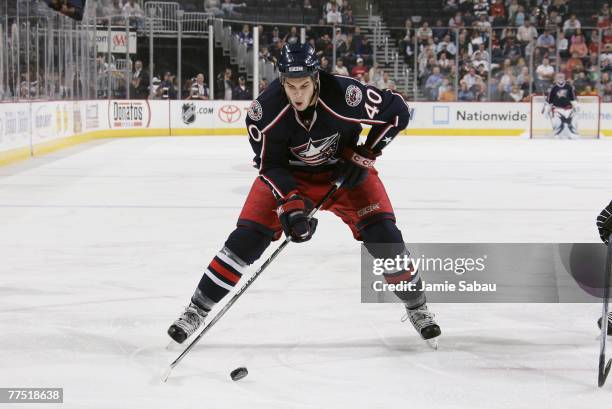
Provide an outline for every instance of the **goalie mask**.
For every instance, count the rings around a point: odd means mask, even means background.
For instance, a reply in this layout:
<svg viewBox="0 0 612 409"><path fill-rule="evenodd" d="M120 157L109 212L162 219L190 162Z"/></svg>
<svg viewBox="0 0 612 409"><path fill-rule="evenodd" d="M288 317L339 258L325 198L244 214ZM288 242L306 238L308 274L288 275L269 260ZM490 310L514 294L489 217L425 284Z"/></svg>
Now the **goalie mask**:
<svg viewBox="0 0 612 409"><path fill-rule="evenodd" d="M565 83L565 77L564 73L557 73L555 76L555 83L560 86L563 86Z"/></svg>

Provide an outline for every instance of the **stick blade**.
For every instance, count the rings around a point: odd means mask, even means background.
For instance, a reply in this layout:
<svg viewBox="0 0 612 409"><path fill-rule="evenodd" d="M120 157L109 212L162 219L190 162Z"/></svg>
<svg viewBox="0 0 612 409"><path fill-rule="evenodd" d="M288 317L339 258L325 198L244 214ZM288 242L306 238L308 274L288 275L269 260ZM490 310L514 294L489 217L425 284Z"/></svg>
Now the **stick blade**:
<svg viewBox="0 0 612 409"><path fill-rule="evenodd" d="M164 372L161 377L161 381L164 383L166 383L170 375L173 368L171 367L173 366L168 366L168 367Z"/></svg>
<svg viewBox="0 0 612 409"><path fill-rule="evenodd" d="M612 363L612 359L608 360L607 364L604 369L602 364L600 368L598 380L598 385L599 387L603 387L609 374L611 367Z"/></svg>

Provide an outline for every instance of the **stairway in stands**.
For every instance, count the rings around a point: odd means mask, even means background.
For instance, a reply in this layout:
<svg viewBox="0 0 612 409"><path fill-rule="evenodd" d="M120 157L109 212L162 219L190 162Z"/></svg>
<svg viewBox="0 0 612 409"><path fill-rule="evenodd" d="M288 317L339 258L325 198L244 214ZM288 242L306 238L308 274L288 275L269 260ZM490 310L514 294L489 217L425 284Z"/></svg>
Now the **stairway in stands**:
<svg viewBox="0 0 612 409"><path fill-rule="evenodd" d="M396 84L396 90L407 96L409 100L414 100L414 94L413 88L415 79L415 75L412 65L408 66L404 63L403 52L399 47L397 39L392 35L382 14L375 3L371 20L368 13L359 14L355 15L355 24L361 27L362 34L367 38L374 49L375 33L375 26L378 25L379 29L379 41L376 48L376 60L383 69L387 71ZM395 66L394 57L397 53L399 59L398 63L397 76L395 76ZM424 97L421 91L417 90L417 99L421 99ZM387 40L387 53L385 53L385 37ZM408 74L405 73L408 68Z"/></svg>

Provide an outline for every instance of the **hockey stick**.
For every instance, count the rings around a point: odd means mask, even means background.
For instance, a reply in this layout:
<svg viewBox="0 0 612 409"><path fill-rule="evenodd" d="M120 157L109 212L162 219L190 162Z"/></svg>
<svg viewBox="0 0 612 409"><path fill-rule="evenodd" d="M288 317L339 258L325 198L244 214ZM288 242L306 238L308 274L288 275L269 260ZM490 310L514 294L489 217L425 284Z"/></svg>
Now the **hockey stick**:
<svg viewBox="0 0 612 409"><path fill-rule="evenodd" d="M609 302L610 290L610 277L612 274L612 234L610 234L608 238L608 246L605 269L603 301L602 317L601 332L600 349L598 379L598 386L602 387L605 383L611 368L612 363L612 359L609 359L606 364L606 347L608 323Z"/></svg>
<svg viewBox="0 0 612 409"><path fill-rule="evenodd" d="M162 381L166 382L171 372L190 351L200 340L232 306L242 295L255 280L271 263L291 241L291 236L286 236L285 240L278 247L270 256L233 296L215 316L201 331L197 336L175 360L171 363L162 376ZM323 205L344 183L344 178L340 176L333 186L309 213L307 217L312 217Z"/></svg>

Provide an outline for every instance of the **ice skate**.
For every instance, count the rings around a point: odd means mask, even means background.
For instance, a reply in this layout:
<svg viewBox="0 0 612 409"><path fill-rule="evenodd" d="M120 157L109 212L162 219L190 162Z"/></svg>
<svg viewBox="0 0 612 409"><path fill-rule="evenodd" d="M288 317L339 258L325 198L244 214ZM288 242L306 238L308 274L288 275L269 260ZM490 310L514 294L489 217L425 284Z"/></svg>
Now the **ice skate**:
<svg viewBox="0 0 612 409"><path fill-rule="evenodd" d="M413 325L415 329L428 344L432 349L437 349L437 338L441 333L440 327L438 325L434 320L434 314L428 310L427 304L423 304L419 307L410 309L406 306L406 316L401 320L404 321L410 318L410 321Z"/></svg>
<svg viewBox="0 0 612 409"><path fill-rule="evenodd" d="M181 315L169 328L167 332L170 337L179 344L183 342L188 338L203 324L208 312L194 304L192 301Z"/></svg>

